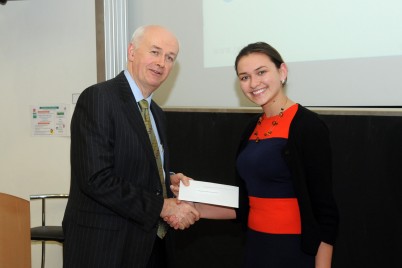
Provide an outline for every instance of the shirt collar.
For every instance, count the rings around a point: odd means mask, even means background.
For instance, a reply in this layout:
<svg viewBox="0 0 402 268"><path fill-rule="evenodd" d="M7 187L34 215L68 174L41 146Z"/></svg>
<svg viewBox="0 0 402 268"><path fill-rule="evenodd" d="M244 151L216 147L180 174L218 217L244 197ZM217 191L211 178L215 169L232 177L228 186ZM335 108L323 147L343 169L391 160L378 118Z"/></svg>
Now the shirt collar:
<svg viewBox="0 0 402 268"><path fill-rule="evenodd" d="M124 74L129 83L130 87L137 102L137 103L143 99L146 99L148 102L149 106L150 106L152 99L152 93L148 98L144 98L142 94L142 93L132 77L131 77L130 73L126 70L124 70Z"/></svg>

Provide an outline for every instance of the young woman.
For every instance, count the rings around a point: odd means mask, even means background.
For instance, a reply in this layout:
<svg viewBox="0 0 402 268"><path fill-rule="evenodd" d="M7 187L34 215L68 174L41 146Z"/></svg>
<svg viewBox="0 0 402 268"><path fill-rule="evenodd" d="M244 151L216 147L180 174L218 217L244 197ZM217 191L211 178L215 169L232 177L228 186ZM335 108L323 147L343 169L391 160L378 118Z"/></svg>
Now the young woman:
<svg viewBox="0 0 402 268"><path fill-rule="evenodd" d="M244 267L318 268L331 267L332 252L338 225L338 211L333 197L331 175L331 152L328 129L317 115L287 97L284 90L287 81L288 69L278 51L266 43L258 42L244 47L239 53L235 62L235 68L244 96L262 108L262 113L253 119L245 130L237 155L237 172L239 176L240 202L238 210L198 203L194 203L202 218L217 219L237 219L247 223L247 237Z"/></svg>

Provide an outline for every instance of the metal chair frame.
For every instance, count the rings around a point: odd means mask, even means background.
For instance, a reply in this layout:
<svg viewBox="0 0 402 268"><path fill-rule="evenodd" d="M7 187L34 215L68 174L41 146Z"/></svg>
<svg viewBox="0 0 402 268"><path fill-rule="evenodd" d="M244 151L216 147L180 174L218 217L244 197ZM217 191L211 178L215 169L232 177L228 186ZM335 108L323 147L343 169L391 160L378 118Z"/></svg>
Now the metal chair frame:
<svg viewBox="0 0 402 268"><path fill-rule="evenodd" d="M62 230L60 226L47 226L46 223L46 200L49 199L60 199L67 198L70 196L67 194L39 194L35 195L30 195L30 200L35 200L40 199L42 204L41 203L42 211L42 225L37 227L32 227L31 230L31 240L37 241L41 241L42 245L41 266L41 268L45 268L45 245L46 241L56 241L62 243L64 240L64 236L63 238L57 237L47 237L46 239L42 238L43 239L38 239L35 237L33 237L33 232L40 230L41 232L45 232L49 229L54 228ZM39 229L41 228L42 230Z"/></svg>

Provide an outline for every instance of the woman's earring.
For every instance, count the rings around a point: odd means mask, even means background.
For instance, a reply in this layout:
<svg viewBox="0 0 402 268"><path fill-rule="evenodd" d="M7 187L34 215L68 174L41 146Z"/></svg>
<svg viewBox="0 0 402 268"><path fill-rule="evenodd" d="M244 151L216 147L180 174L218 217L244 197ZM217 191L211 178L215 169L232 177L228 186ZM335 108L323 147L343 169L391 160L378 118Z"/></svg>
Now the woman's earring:
<svg viewBox="0 0 402 268"><path fill-rule="evenodd" d="M284 85L285 84L285 80L281 80L281 84Z"/></svg>

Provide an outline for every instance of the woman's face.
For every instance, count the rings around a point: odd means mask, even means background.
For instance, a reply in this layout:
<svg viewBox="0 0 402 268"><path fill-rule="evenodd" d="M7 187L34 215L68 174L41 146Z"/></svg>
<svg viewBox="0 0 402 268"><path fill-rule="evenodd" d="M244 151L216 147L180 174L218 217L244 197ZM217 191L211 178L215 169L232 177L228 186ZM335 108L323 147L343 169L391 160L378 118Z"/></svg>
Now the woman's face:
<svg viewBox="0 0 402 268"><path fill-rule="evenodd" d="M263 106L270 103L283 94L282 91L283 87L282 82L286 79L287 73L287 67L283 62L279 69L274 64L269 57L261 53L253 53L242 57L238 62L237 73L241 88L245 96L251 101L258 105Z"/></svg>

